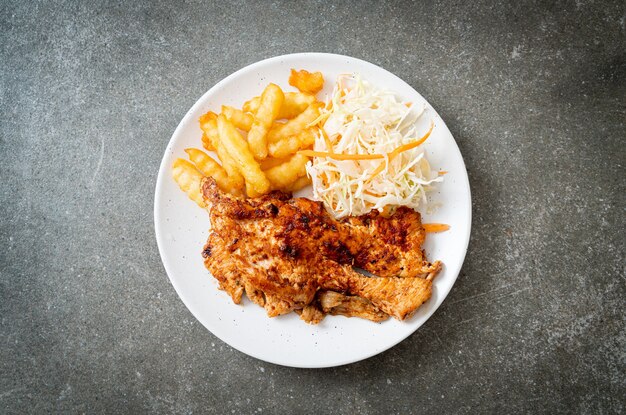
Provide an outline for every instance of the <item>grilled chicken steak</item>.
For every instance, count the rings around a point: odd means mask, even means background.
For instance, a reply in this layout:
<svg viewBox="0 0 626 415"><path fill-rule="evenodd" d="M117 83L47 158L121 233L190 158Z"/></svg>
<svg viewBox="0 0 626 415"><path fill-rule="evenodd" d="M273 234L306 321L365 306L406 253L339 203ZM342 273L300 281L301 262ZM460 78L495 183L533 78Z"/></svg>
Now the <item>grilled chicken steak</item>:
<svg viewBox="0 0 626 415"><path fill-rule="evenodd" d="M365 215L337 221L328 214L321 203L279 192L274 192L255 199L238 199L222 192L212 178L204 178L202 185L203 196L210 207L211 233L202 253L206 267L219 282L220 286L238 305L244 292L254 302L265 308L270 317L297 311L306 322L318 323L326 313L361 317L380 322L389 315L401 320L407 318L424 302L430 298L433 279L442 267L440 262L428 263L421 248L424 238L420 214L408 208L400 207L391 217L384 217L375 211ZM377 276L371 278L356 271L352 267L360 268Z"/></svg>

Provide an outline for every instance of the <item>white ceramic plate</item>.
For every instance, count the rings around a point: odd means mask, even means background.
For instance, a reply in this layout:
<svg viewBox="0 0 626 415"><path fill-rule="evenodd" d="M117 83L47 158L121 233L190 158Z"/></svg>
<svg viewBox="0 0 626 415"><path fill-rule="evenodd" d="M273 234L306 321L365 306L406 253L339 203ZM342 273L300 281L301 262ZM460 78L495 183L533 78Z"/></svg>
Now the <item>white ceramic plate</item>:
<svg viewBox="0 0 626 415"><path fill-rule="evenodd" d="M163 263L173 286L187 307L204 326L223 341L240 351L256 358L280 365L309 368L331 367L355 362L385 351L410 335L428 319L442 303L457 278L467 250L471 224L471 210L470 191L467 174L461 154L449 130L433 108L409 85L393 74L373 64L347 56L315 53L303 53L275 57L252 64L227 77L204 94L188 112L176 129L166 149L157 180L154 211L156 236ZM445 268L435 280L432 298L420 308L412 318L402 322L391 319L381 323L340 316L328 316L318 325L307 325L295 313L270 319L262 308L244 299L242 305L235 305L225 292L218 290L216 281L204 267L200 253L208 235L208 215L181 192L171 177L170 168L176 158L185 157L184 148L201 147L198 117L210 109L219 113L222 103L240 107L244 101L259 94L270 81L278 84L286 91L294 90L287 83L290 67L323 72L327 87L317 96L322 97L331 90L337 74L355 71L374 84L395 91L400 98L416 103L426 103L429 114L435 122L435 128L425 147L433 169L449 171L444 181L432 195L433 201L443 203L433 214L424 214L424 222L440 222L450 224L452 229L444 233L428 235L425 247L429 260L442 260Z"/></svg>

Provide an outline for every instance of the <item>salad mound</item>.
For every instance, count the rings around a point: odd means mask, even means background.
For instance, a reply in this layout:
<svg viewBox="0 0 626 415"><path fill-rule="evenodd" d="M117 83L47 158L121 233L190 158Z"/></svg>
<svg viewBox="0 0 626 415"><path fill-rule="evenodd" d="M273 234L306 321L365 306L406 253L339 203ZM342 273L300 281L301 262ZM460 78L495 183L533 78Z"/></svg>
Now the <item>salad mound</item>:
<svg viewBox="0 0 626 415"><path fill-rule="evenodd" d="M323 129L316 139L313 150L302 151L314 159L307 166L307 173L312 179L314 198L323 202L326 208L335 218L365 214L374 209L384 212L399 206L405 206L415 209L422 204L427 203L426 192L432 188L433 183L442 181L443 177L432 171L421 144L430 136L434 126L432 120L427 131L420 131L418 125L425 112L425 104L415 108L412 103L399 101L393 93L376 87L358 75L346 74L338 77L331 96L316 123L323 122Z"/></svg>

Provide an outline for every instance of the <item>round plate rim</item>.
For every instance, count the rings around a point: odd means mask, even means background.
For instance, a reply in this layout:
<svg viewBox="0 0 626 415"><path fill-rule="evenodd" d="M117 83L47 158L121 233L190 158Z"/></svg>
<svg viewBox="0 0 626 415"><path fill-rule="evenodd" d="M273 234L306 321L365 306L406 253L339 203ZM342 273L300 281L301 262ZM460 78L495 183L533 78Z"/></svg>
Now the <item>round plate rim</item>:
<svg viewBox="0 0 626 415"><path fill-rule="evenodd" d="M261 60L248 65L236 71L219 81L201 96L187 112L178 125L167 144L163 157L161 161L155 187L154 206L153 211L156 240L161 260L170 281L178 296L192 314L205 328L222 341L240 352L266 362L283 366L301 368L320 368L335 367L353 363L364 360L388 350L404 340L426 323L443 303L456 282L466 257L470 239L472 224L472 209L471 190L465 162L454 137L441 117L438 118L452 138L461 156L462 168L465 173L463 183L468 199L467 210L468 224L467 231L463 239L463 254L457 270L452 270L451 283L449 288L443 295L442 301L433 307L424 321L413 330L408 330L405 335L379 349L342 361L331 362L327 364L288 363L249 351L232 344L219 334L207 327L189 302L182 293L182 289L177 279L172 277L174 273L172 265L167 263L164 249L162 225L158 219L160 215L160 207L159 202L162 197L163 180L168 176L164 172L169 170L166 165L167 153L175 142L177 137L192 115L203 103L210 96L223 85L235 78L262 65L267 65L281 60L298 58L325 57L344 59L368 66L384 72L409 86L413 92L423 98L421 94L399 77L391 72L377 65L361 59L339 54L316 52L305 52L280 55ZM424 98L433 109L431 104Z"/></svg>

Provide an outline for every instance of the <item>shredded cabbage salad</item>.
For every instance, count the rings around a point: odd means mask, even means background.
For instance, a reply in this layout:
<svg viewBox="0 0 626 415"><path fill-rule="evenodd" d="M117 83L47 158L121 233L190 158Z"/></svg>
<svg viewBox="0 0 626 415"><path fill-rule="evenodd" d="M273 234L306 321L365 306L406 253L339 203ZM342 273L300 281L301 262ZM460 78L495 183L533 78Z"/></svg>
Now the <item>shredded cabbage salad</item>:
<svg viewBox="0 0 626 415"><path fill-rule="evenodd" d="M410 103L400 102L392 92L378 88L355 74L345 74L338 77L334 89L318 122L323 121L323 129L314 144L313 161L307 164L307 173L312 179L314 198L323 202L327 210L336 218L352 215L362 215L374 209L381 211L399 206L406 206L415 209L422 203L427 203L426 192L432 188L433 183L442 181L443 177L432 171L420 144L427 139L433 127L432 120L428 132L423 126L418 130L418 122L425 113L425 104L416 108Z"/></svg>

